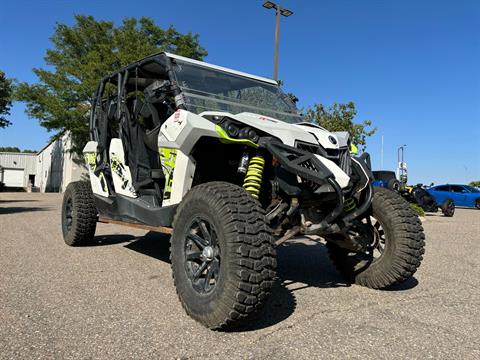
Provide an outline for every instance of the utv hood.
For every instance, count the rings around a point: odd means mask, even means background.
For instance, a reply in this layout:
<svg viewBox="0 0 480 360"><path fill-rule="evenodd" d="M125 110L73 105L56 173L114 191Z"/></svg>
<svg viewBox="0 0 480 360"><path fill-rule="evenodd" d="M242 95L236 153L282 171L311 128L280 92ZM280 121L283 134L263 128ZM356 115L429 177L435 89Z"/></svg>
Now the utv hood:
<svg viewBox="0 0 480 360"><path fill-rule="evenodd" d="M306 123L291 124L277 119L259 114L244 112L235 115L225 112L218 112L208 111L200 114L200 116L225 116L250 126L280 139L285 144L291 146L295 146L295 142L298 141L314 144L321 144L324 148L337 149L341 146L345 145L348 138L344 139L345 134L341 133L332 133L314 124Z"/></svg>

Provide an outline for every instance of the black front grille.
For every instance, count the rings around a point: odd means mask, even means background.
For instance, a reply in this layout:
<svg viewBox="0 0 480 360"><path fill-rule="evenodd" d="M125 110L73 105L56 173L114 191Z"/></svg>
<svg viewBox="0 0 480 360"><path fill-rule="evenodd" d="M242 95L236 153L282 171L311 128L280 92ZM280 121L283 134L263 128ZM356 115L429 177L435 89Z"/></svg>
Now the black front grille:
<svg viewBox="0 0 480 360"><path fill-rule="evenodd" d="M296 141L295 147L302 150L306 151L310 153L319 154L319 152L320 146L318 145L311 144L302 142L300 141Z"/></svg>
<svg viewBox="0 0 480 360"><path fill-rule="evenodd" d="M351 172L351 159L350 154L348 148L332 149L326 149L319 145L307 143L300 141L296 141L295 146L296 148L315 154L322 156L332 161L340 167L346 174L350 176Z"/></svg>

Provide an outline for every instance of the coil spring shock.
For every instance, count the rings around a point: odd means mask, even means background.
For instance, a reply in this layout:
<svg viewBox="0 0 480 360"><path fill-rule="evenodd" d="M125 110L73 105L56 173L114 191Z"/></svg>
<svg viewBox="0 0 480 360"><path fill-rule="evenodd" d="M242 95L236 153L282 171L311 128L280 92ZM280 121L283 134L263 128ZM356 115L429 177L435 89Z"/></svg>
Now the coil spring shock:
<svg viewBox="0 0 480 360"><path fill-rule="evenodd" d="M262 181L262 178L265 162L264 158L260 155L258 155L251 158L249 162L245 178L244 179L243 187L253 198L257 199L259 198Z"/></svg>
<svg viewBox="0 0 480 360"><path fill-rule="evenodd" d="M345 199L344 204L344 209L345 213L346 213L350 212L356 208L356 203L354 198L352 197Z"/></svg>

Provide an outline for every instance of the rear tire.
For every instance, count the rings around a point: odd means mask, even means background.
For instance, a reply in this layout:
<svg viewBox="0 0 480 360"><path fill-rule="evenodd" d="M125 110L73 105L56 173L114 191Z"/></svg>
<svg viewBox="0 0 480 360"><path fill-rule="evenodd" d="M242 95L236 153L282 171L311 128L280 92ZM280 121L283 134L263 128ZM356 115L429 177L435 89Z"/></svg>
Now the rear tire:
<svg viewBox="0 0 480 360"><path fill-rule="evenodd" d="M70 246L78 246L87 244L93 240L96 228L97 218L97 211L94 200L93 194L90 183L82 181L69 183L64 194L62 206L62 230L65 243Z"/></svg>
<svg viewBox="0 0 480 360"><path fill-rule="evenodd" d="M225 329L235 327L249 319L263 307L274 283L276 260L271 231L267 225L264 211L259 205L243 188L225 182L211 182L194 187L186 196L178 208L175 216L173 233L171 239L171 255L172 271L176 290L182 305L188 315L210 329Z"/></svg>
<svg viewBox="0 0 480 360"><path fill-rule="evenodd" d="M476 200L475 207L480 210L480 198Z"/></svg>
<svg viewBox="0 0 480 360"><path fill-rule="evenodd" d="M397 179L392 179L388 181L387 186L388 189L393 191L398 192L400 191L401 184L400 183Z"/></svg>
<svg viewBox="0 0 480 360"><path fill-rule="evenodd" d="M453 216L455 212L455 205L452 199L446 199L442 205L441 208L442 213L447 217L453 217Z"/></svg>
<svg viewBox="0 0 480 360"><path fill-rule="evenodd" d="M337 269L349 282L375 289L383 289L402 282L411 277L420 265L424 254L425 238L422 225L417 215L403 198L397 194L383 188L376 188L372 204L372 218L376 220L380 226L384 235L382 252L379 258L373 258L373 251L369 254L350 251L340 247L333 242L327 242L327 246L330 257Z"/></svg>

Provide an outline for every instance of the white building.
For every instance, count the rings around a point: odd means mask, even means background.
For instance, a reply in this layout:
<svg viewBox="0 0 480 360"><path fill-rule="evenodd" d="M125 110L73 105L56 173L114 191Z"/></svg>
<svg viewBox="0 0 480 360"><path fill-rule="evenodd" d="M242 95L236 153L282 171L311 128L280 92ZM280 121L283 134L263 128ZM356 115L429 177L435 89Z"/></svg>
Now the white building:
<svg viewBox="0 0 480 360"><path fill-rule="evenodd" d="M30 185L35 191L48 192L63 192L71 181L88 180L88 171L85 166L84 160L71 152L71 139L67 132L58 139L49 143L41 150L37 154L0 152L0 180L6 188L22 188L27 189Z"/></svg>
<svg viewBox="0 0 480 360"><path fill-rule="evenodd" d="M30 182L34 187L36 180L36 154L24 153L18 153L0 152L0 182L4 183L4 186L10 188L26 188Z"/></svg>
<svg viewBox="0 0 480 360"><path fill-rule="evenodd" d="M69 183L75 181L88 179L88 171L85 165L83 158L79 157L70 151L71 147L71 139L67 132L60 138L51 142L36 154L36 186L38 186L41 192L63 192Z"/></svg>

